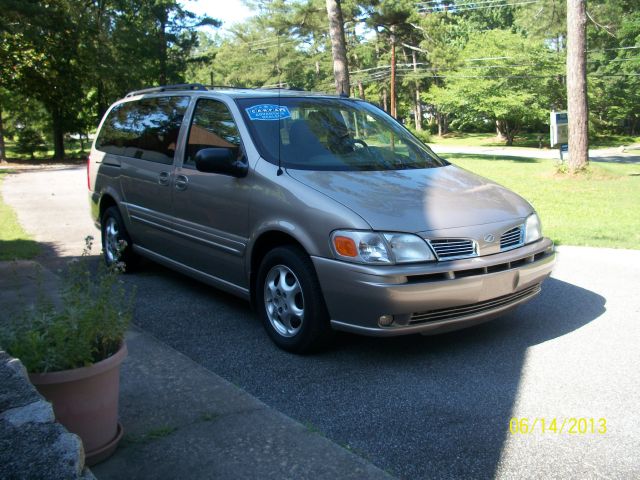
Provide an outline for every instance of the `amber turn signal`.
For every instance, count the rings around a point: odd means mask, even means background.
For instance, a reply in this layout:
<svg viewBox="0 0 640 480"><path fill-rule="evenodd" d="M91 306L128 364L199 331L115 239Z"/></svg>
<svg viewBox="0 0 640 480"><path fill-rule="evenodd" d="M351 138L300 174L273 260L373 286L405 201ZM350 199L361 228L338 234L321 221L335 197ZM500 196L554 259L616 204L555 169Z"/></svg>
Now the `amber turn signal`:
<svg viewBox="0 0 640 480"><path fill-rule="evenodd" d="M354 240L350 238L343 236L335 236L334 239L334 245L337 253L343 256L352 257L357 257L358 253Z"/></svg>

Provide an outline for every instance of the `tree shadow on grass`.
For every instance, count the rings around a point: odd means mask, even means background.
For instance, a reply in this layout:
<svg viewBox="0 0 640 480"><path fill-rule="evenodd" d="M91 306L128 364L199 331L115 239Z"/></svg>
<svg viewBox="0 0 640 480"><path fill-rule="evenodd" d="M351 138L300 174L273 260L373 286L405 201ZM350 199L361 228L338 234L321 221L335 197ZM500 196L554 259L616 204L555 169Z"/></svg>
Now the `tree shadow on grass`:
<svg viewBox="0 0 640 480"><path fill-rule="evenodd" d="M25 260L30 260L35 258L41 253L43 245L33 240L16 239L14 240L0 240L0 261Z"/></svg>
<svg viewBox="0 0 640 480"><path fill-rule="evenodd" d="M21 321L26 311L45 301L58 305L59 301L58 289L59 285L59 278L51 269L43 265L40 261L43 255L57 258L62 261L61 257L56 257L57 253L54 245L47 243L41 243L30 240L11 240L9 241L0 241L0 328L12 321ZM68 256L66 262L72 259Z"/></svg>
<svg viewBox="0 0 640 480"><path fill-rule="evenodd" d="M442 158L449 159L450 157L454 163L456 158L488 161L511 161L521 163L540 163L548 160L549 159L533 158L516 156L481 154L476 153L472 154L464 153L446 153L438 155Z"/></svg>
<svg viewBox="0 0 640 480"><path fill-rule="evenodd" d="M632 156L614 156L616 155L608 156L604 156L590 157L589 161L591 162L608 163L619 164L640 165L640 153Z"/></svg>

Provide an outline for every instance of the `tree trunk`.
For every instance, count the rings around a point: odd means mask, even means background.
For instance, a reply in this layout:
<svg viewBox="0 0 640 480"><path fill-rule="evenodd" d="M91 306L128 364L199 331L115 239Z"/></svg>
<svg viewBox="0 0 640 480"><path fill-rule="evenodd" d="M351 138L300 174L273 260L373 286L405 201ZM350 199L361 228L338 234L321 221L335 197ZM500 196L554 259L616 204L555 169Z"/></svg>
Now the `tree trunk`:
<svg viewBox="0 0 640 480"><path fill-rule="evenodd" d="M167 48L166 33L167 13L164 7L160 18L159 41L160 45L159 60L159 65L160 69L159 74L159 81L160 85L167 85Z"/></svg>
<svg viewBox="0 0 640 480"><path fill-rule="evenodd" d="M364 88L361 80L358 80L357 84L358 84L359 97L363 100L367 99L365 97L365 95Z"/></svg>
<svg viewBox="0 0 640 480"><path fill-rule="evenodd" d="M515 125L510 125L508 121L504 120L496 120L496 128L499 135L502 140L505 141L507 146L512 146L515 136L518 132L520 128L517 124Z"/></svg>
<svg viewBox="0 0 640 480"><path fill-rule="evenodd" d="M415 126L417 131L422 131L422 107L420 95L420 84L419 80L416 80L415 87L415 110L414 108ZM417 61L415 49L411 51L412 55L413 69L416 74L417 72Z"/></svg>
<svg viewBox="0 0 640 480"><path fill-rule="evenodd" d="M438 136L441 137L446 134L448 133L448 116L439 112L436 113L436 117L438 128Z"/></svg>
<svg viewBox="0 0 640 480"><path fill-rule="evenodd" d="M329 23L331 43L332 47L333 66L336 90L339 95L349 95L350 87L344 28L344 24L340 0L326 0L326 5Z"/></svg>
<svg viewBox="0 0 640 480"><path fill-rule="evenodd" d="M567 0L567 94L569 133L568 137L569 151L569 173L575 173L585 168L588 164L588 107L586 69L586 21L585 0Z"/></svg>
<svg viewBox="0 0 640 480"><path fill-rule="evenodd" d="M104 82L100 79L98 81L96 93L97 101L97 117L98 123L102 119L108 108L108 106L105 94Z"/></svg>
<svg viewBox="0 0 640 480"><path fill-rule="evenodd" d="M106 2L100 0L97 4L97 18L96 22L98 30L95 40L98 58L103 58L105 55L104 51L108 44L106 32L106 26L104 21ZM106 97L103 76L107 74L108 70L102 69L98 71L98 75L96 93L97 118L98 122L102 119L109 106Z"/></svg>
<svg viewBox="0 0 640 480"><path fill-rule="evenodd" d="M503 128L500 120L495 120L496 130L496 137L501 141L506 141L506 137L503 131Z"/></svg>
<svg viewBox="0 0 640 480"><path fill-rule="evenodd" d="M63 161L65 157L64 136L64 131L62 123L62 119L60 115L56 112L54 112L52 117L53 123L54 156L54 160Z"/></svg>
<svg viewBox="0 0 640 480"><path fill-rule="evenodd" d="M391 67L390 90L390 115L395 118L397 117L396 104L396 45L395 30L395 26L391 26L390 44L391 48Z"/></svg>
<svg viewBox="0 0 640 480"><path fill-rule="evenodd" d="M6 163L6 155L4 137L3 121L2 116L2 110L0 106L0 163Z"/></svg>

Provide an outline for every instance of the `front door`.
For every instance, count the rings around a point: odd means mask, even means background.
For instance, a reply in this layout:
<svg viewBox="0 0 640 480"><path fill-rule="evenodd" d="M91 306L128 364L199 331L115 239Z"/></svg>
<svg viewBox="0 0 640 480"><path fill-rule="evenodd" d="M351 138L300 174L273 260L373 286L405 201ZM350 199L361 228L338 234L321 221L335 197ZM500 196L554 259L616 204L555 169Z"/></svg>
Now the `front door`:
<svg viewBox="0 0 640 480"><path fill-rule="evenodd" d="M222 102L213 99L201 98L196 103L189 130L182 165L176 168L173 201L173 208L175 219L176 247L171 256L183 264L208 274L222 281L247 288L243 258L248 236L248 215L249 197L247 177L240 178L196 171L194 158L197 152L204 148L232 148L239 157L245 155L237 125L228 107Z"/></svg>

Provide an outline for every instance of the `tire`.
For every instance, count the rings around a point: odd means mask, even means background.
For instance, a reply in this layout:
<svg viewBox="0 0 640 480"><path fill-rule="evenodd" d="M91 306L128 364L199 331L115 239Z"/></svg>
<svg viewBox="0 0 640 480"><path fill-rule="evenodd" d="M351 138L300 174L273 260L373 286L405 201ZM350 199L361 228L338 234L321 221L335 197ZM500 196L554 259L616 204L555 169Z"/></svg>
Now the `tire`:
<svg viewBox="0 0 640 480"><path fill-rule="evenodd" d="M117 261L125 263L125 272L129 271L134 268L138 260L138 256L133 252L132 243L127 231L120 213L117 207L113 206L106 209L101 218L101 231L103 254L105 262L109 267ZM120 253L118 259L117 244L121 241L126 242L126 246Z"/></svg>
<svg viewBox="0 0 640 480"><path fill-rule="evenodd" d="M273 249L265 256L260 265L255 286L258 313L268 334L275 344L284 350L296 353L306 353L318 350L328 345L333 335L333 331L330 326L328 313L317 277L312 263L308 255L299 248L292 246L284 246Z"/></svg>

